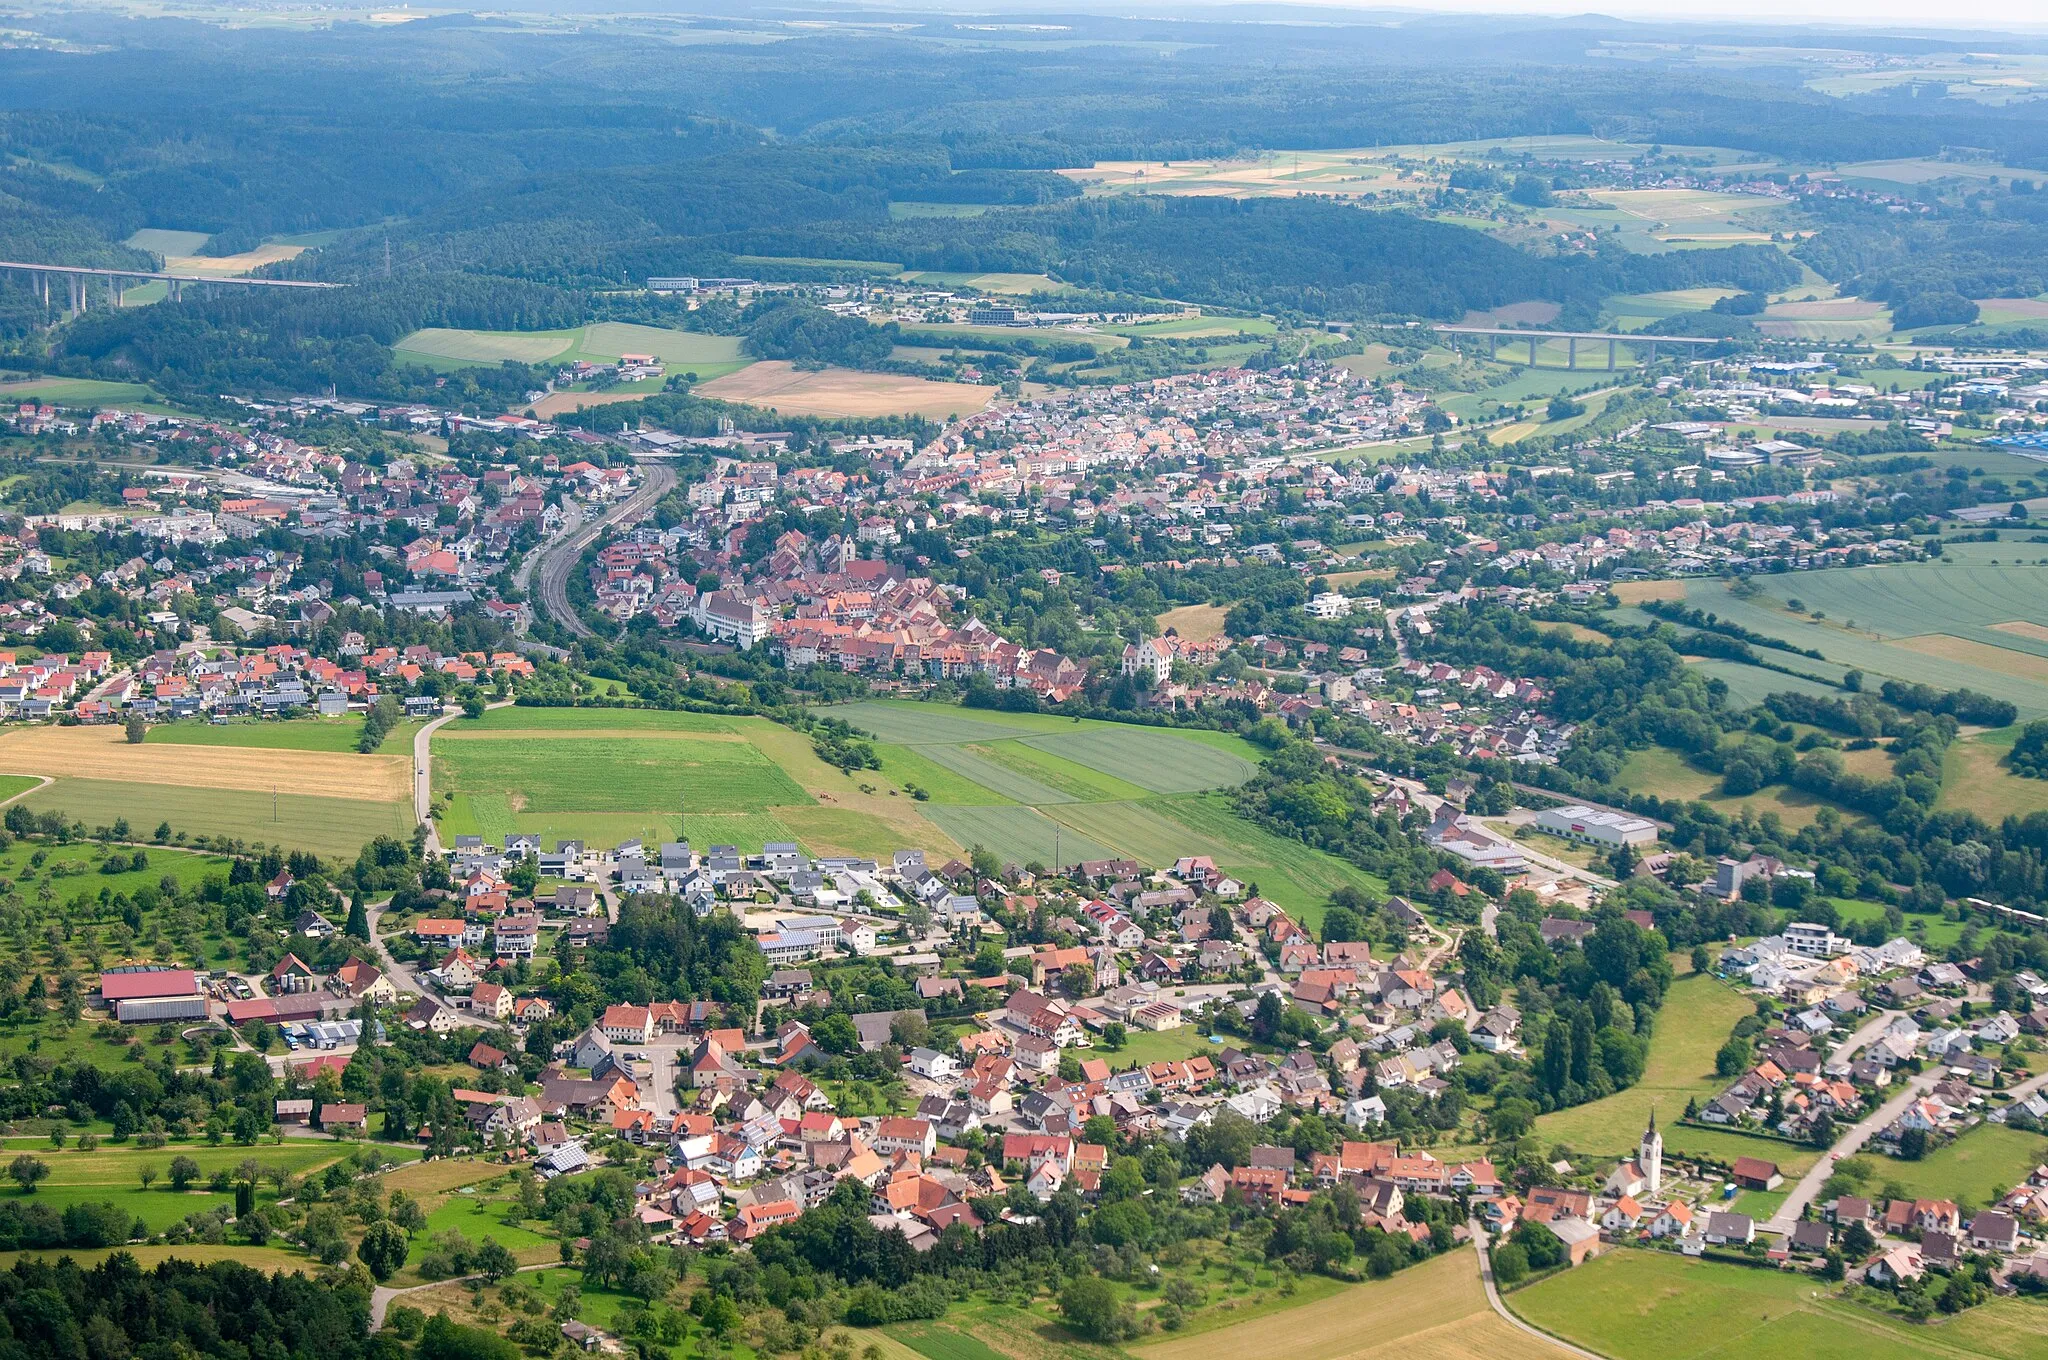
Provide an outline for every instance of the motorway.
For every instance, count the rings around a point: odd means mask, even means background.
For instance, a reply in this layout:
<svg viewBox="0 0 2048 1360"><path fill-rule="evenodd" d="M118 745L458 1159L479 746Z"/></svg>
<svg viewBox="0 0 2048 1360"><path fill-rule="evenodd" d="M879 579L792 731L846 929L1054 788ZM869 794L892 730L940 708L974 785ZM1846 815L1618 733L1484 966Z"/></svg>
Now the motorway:
<svg viewBox="0 0 2048 1360"><path fill-rule="evenodd" d="M569 530L559 540L535 550L537 593L543 608L558 624L579 638L594 637L593 630L578 616L568 600L567 584L583 553L608 528L637 520L677 483L673 468L659 464L643 464L644 480L641 488L600 516Z"/></svg>

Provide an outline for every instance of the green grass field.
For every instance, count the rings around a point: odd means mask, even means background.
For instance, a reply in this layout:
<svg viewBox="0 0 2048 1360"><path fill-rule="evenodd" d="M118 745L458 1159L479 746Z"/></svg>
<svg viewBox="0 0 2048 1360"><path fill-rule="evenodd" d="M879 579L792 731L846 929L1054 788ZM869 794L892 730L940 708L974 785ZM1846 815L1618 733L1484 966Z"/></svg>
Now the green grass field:
<svg viewBox="0 0 2048 1360"><path fill-rule="evenodd" d="M403 336L393 348L395 360L441 370L494 365L508 361L532 364L613 361L627 353L653 354L674 371L697 371L704 380L745 365L738 338L618 322L605 322L568 330L525 332L428 328Z"/></svg>
<svg viewBox="0 0 2048 1360"><path fill-rule="evenodd" d="M31 398L58 405L89 407L121 405L127 407L158 400L156 393L146 385L90 379L48 377L0 383L0 400L18 401Z"/></svg>
<svg viewBox="0 0 2048 1360"><path fill-rule="evenodd" d="M262 1166L284 1166L299 1174L334 1162L347 1148L324 1140L294 1139L275 1145L208 1147L202 1144L174 1144L150 1150L104 1143L92 1152L53 1149L46 1140L9 1139L2 1150L9 1159L23 1151L38 1157L51 1169L32 1199L59 1210L76 1202L111 1201L158 1232L190 1214L233 1203L232 1194L214 1194L204 1189L204 1179L183 1193L172 1190L166 1177L171 1160L178 1156L192 1157L206 1177L251 1158ZM147 1165L160 1173L152 1188L143 1189L138 1172ZM11 1188L4 1193L24 1200L31 1197ZM258 1192L268 1198L274 1189L263 1182Z"/></svg>
<svg viewBox="0 0 2048 1360"><path fill-rule="evenodd" d="M1986 554L1957 554L1957 560L1836 569L1761 578L1764 594L1745 600L1732 595L1720 581L1694 581L1687 586L1686 603L1755 631L1820 651L1830 662L1861 669L1875 678L1887 677L1949 689L1968 687L2014 703L2024 718L2048 715L2048 635L2028 636L2048 625L2048 567L2015 562L2011 545L1985 544L1968 547L2006 550L1996 564ZM1806 612L1788 610L1785 601L1797 599ZM1804 667L1804 658L1788 658L1788 664ZM1993 626L2017 623L2019 630Z"/></svg>
<svg viewBox="0 0 2048 1360"><path fill-rule="evenodd" d="M2042 1331L2048 1328L2048 1303L2002 1298L1940 1323L1916 1325L1833 1296L1829 1288L1802 1274L1690 1259L1668 1253L1619 1249L1509 1295L1513 1310L1538 1327L1617 1360L1743 1360L1755 1356L1797 1356L1804 1360L1916 1360L1933 1355L1960 1360L2021 1360L2042 1355Z"/></svg>
<svg viewBox="0 0 2048 1360"><path fill-rule="evenodd" d="M2023 1183L2035 1167L2048 1160L2048 1137L1984 1123L1914 1163L1878 1156L1870 1158L1876 1168L1875 1185L1898 1184L1913 1198L1944 1198L1981 1208L1992 1203L1998 1193Z"/></svg>
<svg viewBox="0 0 2048 1360"><path fill-rule="evenodd" d="M0 803L10 802L16 797L39 786L40 779L32 776L14 775L0 775Z"/></svg>
<svg viewBox="0 0 2048 1360"><path fill-rule="evenodd" d="M1635 1086L1597 1101L1542 1116L1536 1126L1544 1143L1562 1143L1582 1153L1620 1154L1634 1148L1654 1108L1671 1137L1688 1100L1714 1096L1726 1083L1715 1076L1715 1055L1741 1017L1752 1012L1752 1006L1729 986L1707 976L1689 975L1674 981L1656 1018L1645 1074Z"/></svg>
<svg viewBox="0 0 2048 1360"><path fill-rule="evenodd" d="M145 741L160 744L202 745L348 753L356 751L364 723L359 714L336 718L309 718L286 721L238 720L219 725L202 720L183 720L150 728ZM419 724L402 724L386 736L386 752L402 752Z"/></svg>
<svg viewBox="0 0 2048 1360"><path fill-rule="evenodd" d="M1632 752L1615 782L1633 791L1652 793L1662 798L1696 799L1731 815L1746 806L1756 813L1776 812L1788 827L1798 828L1812 821L1825 801L1785 785L1770 785L1738 798L1720 793L1720 776L1694 768L1679 752L1660 746Z"/></svg>
<svg viewBox="0 0 2048 1360"><path fill-rule="evenodd" d="M23 804L35 811L60 810L90 826L110 825L123 816L144 837L163 821L189 836L220 835L353 858L363 844L379 835L410 836L413 822L408 804L290 794L198 788L136 782L62 778L24 798Z"/></svg>

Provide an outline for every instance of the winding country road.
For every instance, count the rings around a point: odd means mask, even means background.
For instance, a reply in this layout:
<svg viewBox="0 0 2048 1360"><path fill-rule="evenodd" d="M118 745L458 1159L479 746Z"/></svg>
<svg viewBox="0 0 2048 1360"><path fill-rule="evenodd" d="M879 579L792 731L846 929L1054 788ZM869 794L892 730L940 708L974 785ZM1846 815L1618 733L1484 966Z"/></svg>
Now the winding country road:
<svg viewBox="0 0 2048 1360"><path fill-rule="evenodd" d="M584 551L607 529L636 521L676 484L675 470L664 464L643 464L644 478L641 488L605 513L574 528L552 543L536 549L534 573L539 598L544 609L559 625L579 638L591 638L595 633L577 614L568 600L568 582Z"/></svg>
<svg viewBox="0 0 2048 1360"><path fill-rule="evenodd" d="M1489 1304L1497 1315L1509 1325L1561 1352L1585 1360L1609 1360L1604 1356L1562 1340L1526 1322L1506 1307L1496 1287L1485 1230L1476 1217L1467 1221L1478 1259L1481 1280Z"/></svg>

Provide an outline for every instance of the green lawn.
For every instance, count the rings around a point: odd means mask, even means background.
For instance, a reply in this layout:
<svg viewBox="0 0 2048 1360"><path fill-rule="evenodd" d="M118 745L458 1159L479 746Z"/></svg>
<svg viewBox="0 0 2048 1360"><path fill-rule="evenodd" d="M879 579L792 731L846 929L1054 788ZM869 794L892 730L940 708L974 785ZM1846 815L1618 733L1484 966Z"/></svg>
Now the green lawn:
<svg viewBox="0 0 2048 1360"><path fill-rule="evenodd" d="M1090 1056L1106 1058L1113 1070L1121 1071L1156 1062L1177 1060L1198 1054L1214 1052L1217 1046L1211 1044L1208 1037L1192 1026L1185 1024L1175 1029L1155 1032L1131 1029L1125 1047L1114 1051L1099 1049Z"/></svg>
<svg viewBox="0 0 2048 1360"><path fill-rule="evenodd" d="M7 802L20 795L39 786L42 780L33 776L11 775L0 775L0 803Z"/></svg>
<svg viewBox="0 0 2048 1360"><path fill-rule="evenodd" d="M1798 1357L1802 1360L1914 1360L1937 1355L1957 1360L2019 1360L2042 1355L2042 1333L2048 1329L2048 1304L2015 1298L1996 1300L1941 1324L1916 1325L1842 1299L1808 1275L1685 1258L1676 1254L1621 1248L1509 1295L1512 1310L1540 1328L1617 1360L1747 1360L1751 1357Z"/></svg>
<svg viewBox="0 0 2048 1360"><path fill-rule="evenodd" d="M508 1201L477 1195L456 1193L428 1214L426 1229L414 1238L407 1264L415 1264L431 1247L431 1238L451 1229L458 1230L473 1242L497 1240L515 1253L542 1247L553 1248L555 1244L553 1237L545 1236L523 1223L506 1223Z"/></svg>
<svg viewBox="0 0 2048 1360"><path fill-rule="evenodd" d="M1670 1139L1689 1099L1706 1100L1727 1084L1715 1075L1715 1055L1741 1017L1752 1012L1752 1005L1731 987L1708 976L1688 975L1674 982L1655 1021L1646 1071L1636 1086L1597 1101L1540 1117L1536 1131L1546 1144L1562 1143L1581 1153L1621 1154L1635 1148L1654 1108Z"/></svg>
<svg viewBox="0 0 2048 1360"><path fill-rule="evenodd" d="M1876 1169L1874 1190L1895 1182L1914 1198L1942 1198L1981 1207L1991 1204L1997 1193L2023 1183L2034 1167L2048 1160L2048 1137L1984 1123L1915 1163L1878 1156L1871 1158Z"/></svg>

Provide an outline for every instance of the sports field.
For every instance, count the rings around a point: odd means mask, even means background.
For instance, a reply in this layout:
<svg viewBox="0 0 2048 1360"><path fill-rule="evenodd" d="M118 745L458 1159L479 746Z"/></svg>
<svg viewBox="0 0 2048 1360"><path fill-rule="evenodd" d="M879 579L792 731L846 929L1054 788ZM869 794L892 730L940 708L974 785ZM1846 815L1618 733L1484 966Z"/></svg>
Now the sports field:
<svg viewBox="0 0 2048 1360"><path fill-rule="evenodd" d="M333 738L315 728L277 724L217 729L230 735L298 741L303 730L307 745L278 747L183 743L174 739L129 745L119 727L22 727L0 735L0 770L51 777L55 781L22 800L34 811L60 810L94 828L125 818L141 837L167 821L175 832L269 842L333 855L351 855L374 835L407 835L411 827L409 759L404 753L364 755L332 748ZM194 729L176 728L178 735L198 735Z"/></svg>
<svg viewBox="0 0 2048 1360"><path fill-rule="evenodd" d="M1804 1274L1688 1259L1679 1255L1622 1248L1509 1295L1509 1307L1536 1326L1616 1360L1742 1360L1755 1356L1798 1356L1805 1360L1916 1360L1933 1355L1960 1360L2021 1360L2042 1355L2042 1332L2048 1328L2048 1304L2015 1298L1999 1299L1940 1322L1916 1325L1834 1297L1829 1287Z"/></svg>
<svg viewBox="0 0 2048 1360"><path fill-rule="evenodd" d="M783 360L765 360L701 385L697 390L707 397L771 409L786 414L857 418L904 414L940 418L981 411L998 392L992 387L838 368L806 372Z"/></svg>

